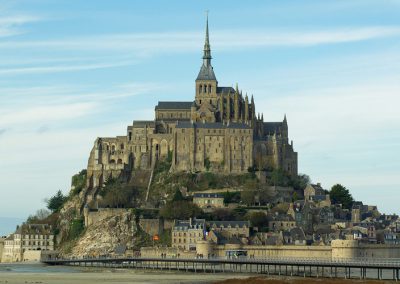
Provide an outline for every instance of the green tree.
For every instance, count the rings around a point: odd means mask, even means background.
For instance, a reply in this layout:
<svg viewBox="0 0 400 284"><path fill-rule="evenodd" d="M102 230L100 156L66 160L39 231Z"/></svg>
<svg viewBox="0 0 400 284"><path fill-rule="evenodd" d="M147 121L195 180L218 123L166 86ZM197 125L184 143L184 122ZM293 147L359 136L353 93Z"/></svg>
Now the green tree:
<svg viewBox="0 0 400 284"><path fill-rule="evenodd" d="M233 210L224 208L217 208L212 212L212 216L213 220L218 221L229 221L236 220L237 217L235 212Z"/></svg>
<svg viewBox="0 0 400 284"><path fill-rule="evenodd" d="M201 209L196 205L191 202L183 200L179 201L175 201L167 202L167 203L160 211L160 216L166 219L186 219L190 218L197 217L202 213Z"/></svg>
<svg viewBox="0 0 400 284"><path fill-rule="evenodd" d="M207 171L209 171L211 166L211 163L209 158L207 156L204 160L204 165Z"/></svg>
<svg viewBox="0 0 400 284"><path fill-rule="evenodd" d="M274 186L288 186L290 181L288 176L285 174L283 170L279 169L274 169L271 174L270 180L270 184Z"/></svg>
<svg viewBox="0 0 400 284"><path fill-rule="evenodd" d="M174 197L173 195L172 201L180 201L184 200L184 197L179 189L178 188L175 192Z"/></svg>
<svg viewBox="0 0 400 284"><path fill-rule="evenodd" d="M249 220L252 226L261 228L263 227L267 227L268 225L268 220L267 215L263 212L253 212L246 215L246 219Z"/></svg>
<svg viewBox="0 0 400 284"><path fill-rule="evenodd" d="M62 207L65 202L66 202L67 198L66 195L65 197L61 191L62 190L58 190L56 194L46 201L47 205L47 208L53 212L58 212Z"/></svg>
<svg viewBox="0 0 400 284"><path fill-rule="evenodd" d="M296 190L304 190L309 183L310 185L311 180L309 176L305 174L299 174L298 176L290 178L290 180L289 185L293 187Z"/></svg>
<svg viewBox="0 0 400 284"><path fill-rule="evenodd" d="M242 202L248 205L253 205L255 203L256 191L254 190L246 189L241 192L241 198Z"/></svg>
<svg viewBox="0 0 400 284"><path fill-rule="evenodd" d="M87 170L84 169L79 172L79 173L74 175L72 178L72 183L71 181L72 188L70 194L72 196L79 194L83 189L85 187L86 183Z"/></svg>
<svg viewBox="0 0 400 284"><path fill-rule="evenodd" d="M342 204L343 208L350 209L351 209L354 200L352 196L347 188L340 184L333 185L329 193L330 197L331 200L333 204Z"/></svg>

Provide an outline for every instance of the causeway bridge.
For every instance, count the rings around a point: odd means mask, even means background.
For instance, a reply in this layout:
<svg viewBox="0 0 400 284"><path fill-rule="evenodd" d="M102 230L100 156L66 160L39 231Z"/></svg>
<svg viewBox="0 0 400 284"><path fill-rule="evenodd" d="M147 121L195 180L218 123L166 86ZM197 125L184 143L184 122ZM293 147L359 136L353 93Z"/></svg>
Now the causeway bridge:
<svg viewBox="0 0 400 284"><path fill-rule="evenodd" d="M247 273L304 277L341 278L391 280L400 281L400 259L373 259L369 258L341 259L328 259L324 260L318 259L296 258L242 258L234 259L212 258L155 258L133 257L101 257L99 258L81 258L65 259L59 258L47 259L43 259L42 262L48 265L64 265L90 267L100 267L153 270L170 270L183 271L195 273Z"/></svg>

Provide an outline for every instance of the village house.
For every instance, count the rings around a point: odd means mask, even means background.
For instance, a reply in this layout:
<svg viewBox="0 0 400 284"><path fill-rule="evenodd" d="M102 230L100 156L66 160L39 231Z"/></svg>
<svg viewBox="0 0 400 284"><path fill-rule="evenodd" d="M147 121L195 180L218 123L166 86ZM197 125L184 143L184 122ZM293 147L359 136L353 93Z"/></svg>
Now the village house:
<svg viewBox="0 0 400 284"><path fill-rule="evenodd" d="M212 231L218 232L222 235L227 238L237 237L244 238L248 238L250 234L250 222L248 221L207 221L207 224L211 232Z"/></svg>
<svg viewBox="0 0 400 284"><path fill-rule="evenodd" d="M197 205L199 208L206 209L223 208L224 206L224 197L222 194L214 193L194 193L193 198L193 203Z"/></svg>
<svg viewBox="0 0 400 284"><path fill-rule="evenodd" d="M198 219L194 218L194 219L190 218L189 220L175 220L174 223L171 234L172 234L171 243L172 243L172 247L184 250L195 250L197 241L204 240L205 236L205 219Z"/></svg>
<svg viewBox="0 0 400 284"><path fill-rule="evenodd" d="M320 183L316 183L318 184L308 184L304 190L304 198L306 202L313 202L316 206L320 207L324 207L332 205L331 204L330 198L329 196L323 188L322 188Z"/></svg>
<svg viewBox="0 0 400 284"><path fill-rule="evenodd" d="M290 215L280 215L272 217L272 220L268 222L268 226L270 231L284 231L289 230L295 227L296 227L296 222L292 216Z"/></svg>
<svg viewBox="0 0 400 284"><path fill-rule="evenodd" d="M21 261L30 260L31 252L36 251L50 251L54 250L54 236L51 231L51 226L44 224L24 224L19 226L14 234L12 234L5 239L3 251L1 259L2 262L17 262Z"/></svg>

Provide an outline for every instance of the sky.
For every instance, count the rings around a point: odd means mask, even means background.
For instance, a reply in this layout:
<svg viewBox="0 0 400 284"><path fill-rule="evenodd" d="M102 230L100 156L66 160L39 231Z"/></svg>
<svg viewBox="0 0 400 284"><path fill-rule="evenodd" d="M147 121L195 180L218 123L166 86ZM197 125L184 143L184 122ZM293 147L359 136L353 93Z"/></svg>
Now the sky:
<svg viewBox="0 0 400 284"><path fill-rule="evenodd" d="M6 234L30 214L45 206L44 200L60 189L67 194L70 188L71 176L87 166L87 159L96 137L125 135L127 126L134 120L153 119L156 101L190 101L194 99L196 77L202 63L205 25L205 11L209 10L210 40L214 70L220 86L238 86L243 92L254 96L257 112L264 113L264 121L282 121L286 113L288 119L289 135L299 156L299 172L308 174L315 183L319 181L326 190L336 183L344 184L357 200L378 206L381 212L399 214L400 162L400 0L264 1L205 1L57 0L0 0L0 234Z"/></svg>

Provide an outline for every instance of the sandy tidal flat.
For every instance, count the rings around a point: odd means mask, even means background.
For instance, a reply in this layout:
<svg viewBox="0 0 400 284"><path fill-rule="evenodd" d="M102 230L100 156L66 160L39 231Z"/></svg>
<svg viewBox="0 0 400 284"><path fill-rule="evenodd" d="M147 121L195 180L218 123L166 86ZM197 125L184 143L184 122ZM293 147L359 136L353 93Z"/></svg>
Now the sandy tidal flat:
<svg viewBox="0 0 400 284"><path fill-rule="evenodd" d="M54 273L24 273L4 272L0 273L0 284L6 283L9 284L26 284L30 283L41 284L83 284L81 283L90 284L110 283L127 284L136 284L140 283L153 284L166 283L164 284L191 283L213 283L231 278L234 276L227 274L200 274L168 272L161 272L157 271L153 272L123 271L92 271L94 272ZM234 278L248 278L250 275L235 275Z"/></svg>

